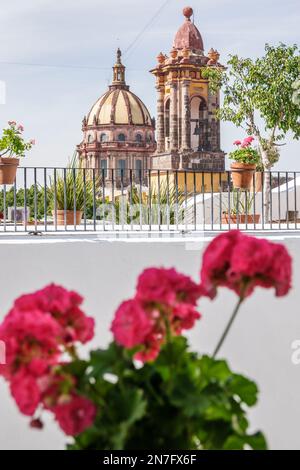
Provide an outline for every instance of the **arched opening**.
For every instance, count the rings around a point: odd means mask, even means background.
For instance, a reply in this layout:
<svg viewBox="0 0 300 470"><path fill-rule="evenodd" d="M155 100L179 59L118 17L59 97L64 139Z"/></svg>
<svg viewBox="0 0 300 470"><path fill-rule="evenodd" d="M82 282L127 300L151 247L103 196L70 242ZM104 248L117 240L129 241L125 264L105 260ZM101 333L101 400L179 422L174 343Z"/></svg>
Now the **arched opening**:
<svg viewBox="0 0 300 470"><path fill-rule="evenodd" d="M191 142L193 150L197 151L198 150L205 151L209 150L208 129L208 111L206 102L204 98L198 96L194 96L191 101L191 118L192 122L191 129Z"/></svg>
<svg viewBox="0 0 300 470"><path fill-rule="evenodd" d="M120 142L124 142L126 141L126 137L125 134L122 133L118 135L117 140Z"/></svg>
<svg viewBox="0 0 300 470"><path fill-rule="evenodd" d="M135 140L136 142L141 143L143 140L143 138L141 134L139 132L137 135L136 133Z"/></svg>
<svg viewBox="0 0 300 470"><path fill-rule="evenodd" d="M135 177L137 181L142 180L142 160L140 159L136 159L135 162Z"/></svg>
<svg viewBox="0 0 300 470"><path fill-rule="evenodd" d="M107 142L108 140L108 135L106 133L102 133L100 136L100 142Z"/></svg>
<svg viewBox="0 0 300 470"><path fill-rule="evenodd" d="M165 105L165 138L166 142L165 143L166 149L169 149L170 145L170 99L168 99Z"/></svg>
<svg viewBox="0 0 300 470"><path fill-rule="evenodd" d="M107 167L108 169L107 160L108 159L101 159L100 163L101 177L107 178L107 174L108 172Z"/></svg>
<svg viewBox="0 0 300 470"><path fill-rule="evenodd" d="M89 133L87 141L88 143L92 143L93 141L93 136L90 134Z"/></svg>

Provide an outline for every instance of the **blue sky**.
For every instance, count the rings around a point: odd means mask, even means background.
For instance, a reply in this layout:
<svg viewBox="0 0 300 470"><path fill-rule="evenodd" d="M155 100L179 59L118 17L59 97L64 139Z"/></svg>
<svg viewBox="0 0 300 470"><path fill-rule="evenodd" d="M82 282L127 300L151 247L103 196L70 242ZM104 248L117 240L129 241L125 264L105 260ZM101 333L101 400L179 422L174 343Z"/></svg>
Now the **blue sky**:
<svg viewBox="0 0 300 470"><path fill-rule="evenodd" d="M14 119L24 124L27 138L36 137L37 145L22 164L29 166L33 165L46 166L64 165L81 139L81 125L82 119L94 102L106 89L111 77L111 69L115 56L115 50L119 45L124 52L167 0L61 0L57 2L50 0L0 0L0 80L6 83L6 103L0 105L0 127L4 126L9 119ZM183 21L182 8L189 4L194 8L195 22L202 34L206 51L212 46L221 52L221 61L225 63L229 53L236 53L242 56L256 57L263 54L265 42L276 45L281 41L288 44L299 43L300 29L300 8L298 0L253 0L249 3L238 0L170 0L123 59L127 68L127 81L131 88L147 105L152 115L155 115L156 97L154 78L148 71L155 65L157 56L160 51L168 53L171 49L174 36ZM279 166L279 170L300 170L300 142L293 142L289 136L283 149ZM222 124L222 149L230 151L232 141L241 137L241 131L230 124Z"/></svg>

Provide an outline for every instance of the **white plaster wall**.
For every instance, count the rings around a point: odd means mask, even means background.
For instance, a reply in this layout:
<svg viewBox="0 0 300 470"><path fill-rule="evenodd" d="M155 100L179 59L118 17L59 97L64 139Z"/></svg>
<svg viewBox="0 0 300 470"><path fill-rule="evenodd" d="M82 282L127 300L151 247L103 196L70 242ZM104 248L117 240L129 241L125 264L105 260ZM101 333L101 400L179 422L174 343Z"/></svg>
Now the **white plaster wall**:
<svg viewBox="0 0 300 470"><path fill-rule="evenodd" d="M6 313L17 296L40 288L52 281L77 290L86 298L84 307L87 313L95 317L97 324L97 333L94 345L105 346L110 339L109 326L115 309L120 302L133 294L136 278L143 268L150 266L173 266L197 279L200 266L201 253L205 243L180 241L164 242L136 242L79 240L55 242L42 238L31 238L27 236L25 244L21 238L13 242L0 238L0 321ZM259 291L248 300L236 322L230 335L220 354L228 359L233 370L244 373L258 382L261 390L259 404L252 413L252 428L265 431L271 449L300 449L299 427L300 423L300 367L291 363L291 343L296 339L300 339L300 294L299 290L300 268L300 239L288 238L283 241L293 255L295 272L293 292L286 298L276 299L271 291ZM46 421L46 429L42 432L28 429L28 420L20 415L8 392L7 384L0 377L0 449L63 449L66 439L49 417ZM192 346L201 352L211 353L232 310L235 299L234 295L224 290L215 302L202 301L199 308L204 316L190 335Z"/></svg>

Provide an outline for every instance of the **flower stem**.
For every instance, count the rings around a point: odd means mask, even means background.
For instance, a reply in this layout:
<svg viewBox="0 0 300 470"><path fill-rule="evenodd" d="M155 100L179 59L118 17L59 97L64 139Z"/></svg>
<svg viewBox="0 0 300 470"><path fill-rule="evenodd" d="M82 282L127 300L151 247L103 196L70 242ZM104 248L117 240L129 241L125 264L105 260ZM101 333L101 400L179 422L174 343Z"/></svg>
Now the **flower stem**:
<svg viewBox="0 0 300 470"><path fill-rule="evenodd" d="M215 358L216 357L224 342L227 336L236 317L239 311L241 305L244 299L245 298L241 297L240 298L229 321L217 345L213 354L213 358Z"/></svg>

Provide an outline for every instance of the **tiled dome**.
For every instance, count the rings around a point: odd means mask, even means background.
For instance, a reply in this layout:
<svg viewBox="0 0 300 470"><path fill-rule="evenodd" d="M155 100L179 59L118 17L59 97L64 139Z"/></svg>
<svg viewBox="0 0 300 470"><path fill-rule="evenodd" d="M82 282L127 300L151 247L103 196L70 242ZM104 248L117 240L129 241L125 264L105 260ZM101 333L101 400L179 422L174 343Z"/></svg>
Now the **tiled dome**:
<svg viewBox="0 0 300 470"><path fill-rule="evenodd" d="M112 86L104 95L100 97L92 108L87 117L87 126L98 125L106 125L110 124L121 125L134 125L151 126L151 118L149 112L143 102L134 94L127 89L115 88Z"/></svg>
<svg viewBox="0 0 300 470"><path fill-rule="evenodd" d="M195 51L199 52L203 52L204 48L202 37L199 31L196 26L192 23L190 18L193 14L192 8L186 7L183 11L183 13L186 18L185 22L180 28L176 34L173 46L176 49L181 50L186 48Z"/></svg>

